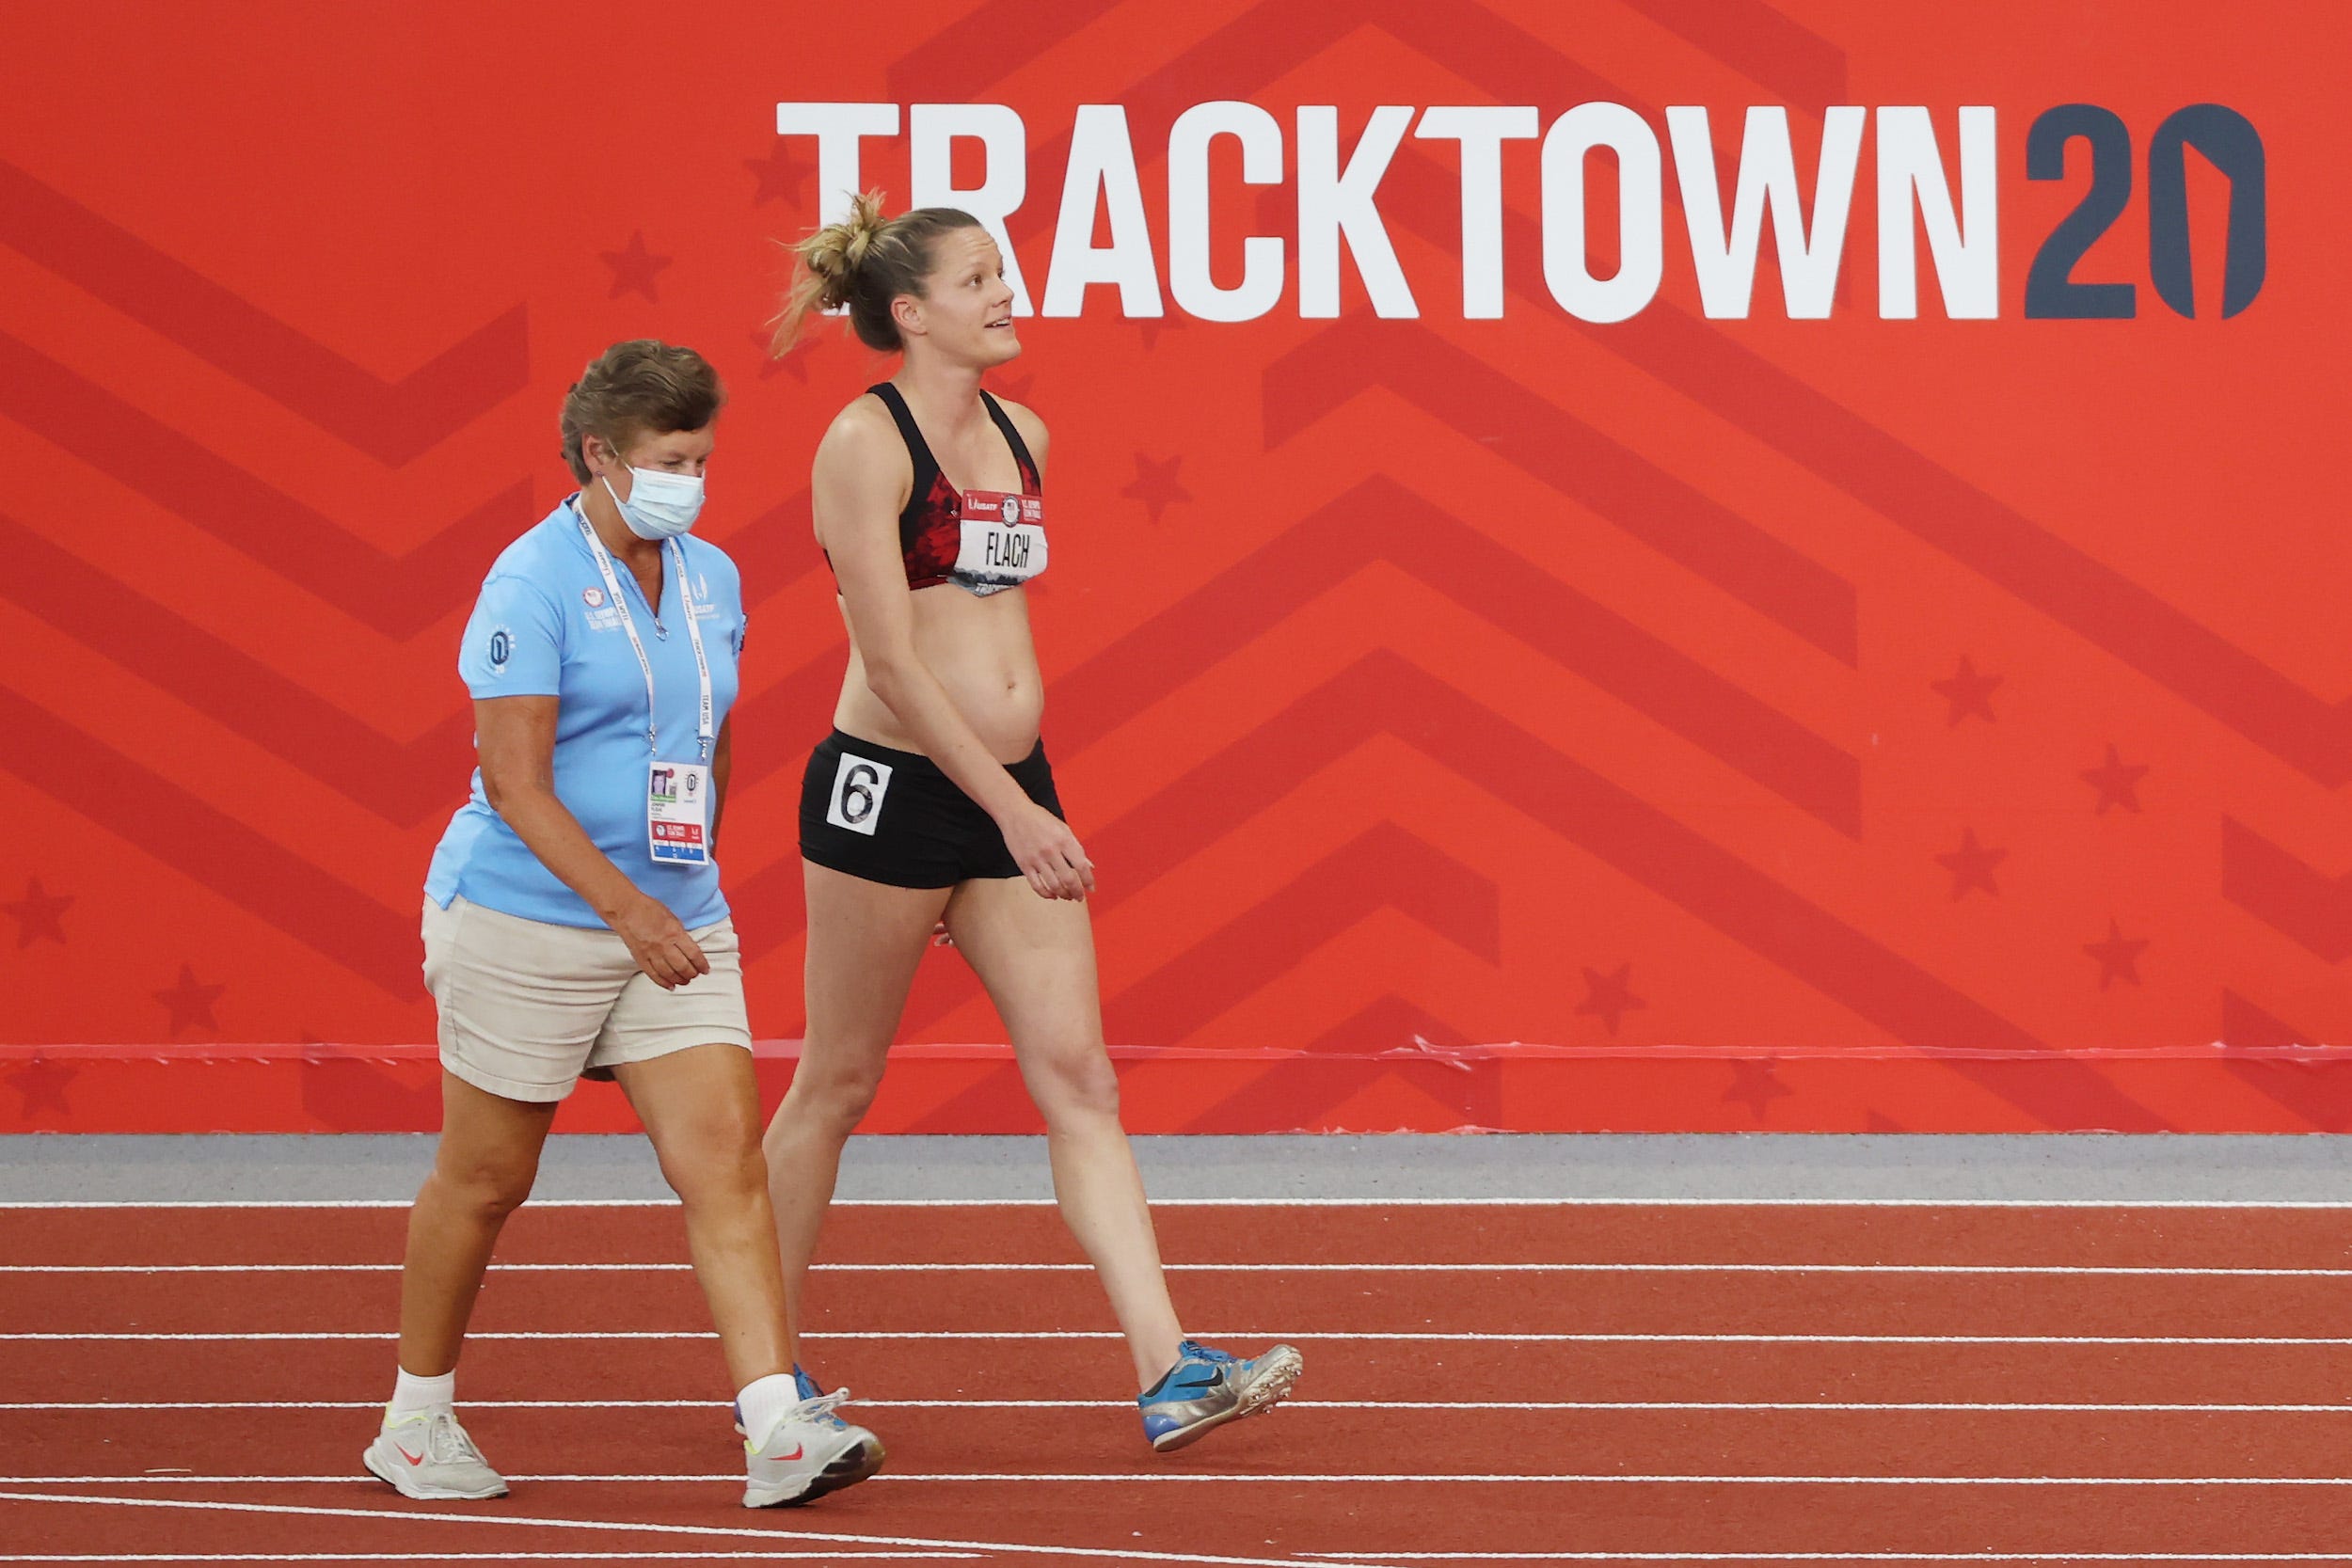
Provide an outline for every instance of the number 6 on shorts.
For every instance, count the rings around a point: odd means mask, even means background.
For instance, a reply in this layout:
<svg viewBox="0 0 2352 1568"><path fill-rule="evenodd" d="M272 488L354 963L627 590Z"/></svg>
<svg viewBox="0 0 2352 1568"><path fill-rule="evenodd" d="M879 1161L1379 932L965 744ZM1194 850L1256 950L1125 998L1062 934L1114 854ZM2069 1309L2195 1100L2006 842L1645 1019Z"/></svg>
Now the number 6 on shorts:
<svg viewBox="0 0 2352 1568"><path fill-rule="evenodd" d="M845 753L840 758L827 811L827 821L836 826L870 836L876 832L879 815L893 769L888 765Z"/></svg>

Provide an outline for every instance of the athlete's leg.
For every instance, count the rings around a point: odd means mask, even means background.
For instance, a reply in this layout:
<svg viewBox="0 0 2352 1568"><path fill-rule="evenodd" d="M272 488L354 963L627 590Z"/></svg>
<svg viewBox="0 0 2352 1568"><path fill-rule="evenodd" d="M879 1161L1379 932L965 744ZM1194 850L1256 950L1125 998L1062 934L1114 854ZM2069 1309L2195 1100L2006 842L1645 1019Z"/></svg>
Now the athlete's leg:
<svg viewBox="0 0 2352 1568"><path fill-rule="evenodd" d="M1018 877L970 880L960 885L946 909L947 928L991 996L1009 1032L1028 1091L1046 1121L1056 1195L1066 1223L1092 1261L1129 1343L1140 1388L1147 1388L1178 1359L1182 1333L1167 1288L1144 1190L1119 1116L1117 1080L1103 1039L1094 950L1086 905L1042 898Z"/></svg>
<svg viewBox="0 0 2352 1568"><path fill-rule="evenodd" d="M806 1273L834 1192L842 1148L871 1103L919 961L948 898L950 889L911 889L875 882L804 861L808 919L805 978L806 1038L790 1087L768 1127L764 1143L787 1310L797 1323L801 1319Z"/></svg>
<svg viewBox="0 0 2352 1568"><path fill-rule="evenodd" d="M690 1254L737 1388L790 1370L797 1357L792 1324L787 1318L760 1144L758 1099L751 1053L734 1043L707 1043L650 1059L614 1064L612 1072L648 1132L665 1178L682 1202Z"/></svg>
<svg viewBox="0 0 2352 1568"><path fill-rule="evenodd" d="M532 1189L544 1139L557 1108L554 1102L525 1102L489 1093L444 1069L442 1077L443 1123L434 1163L410 1212L402 1288L399 1365L415 1377L439 1376L453 1370L487 1261L506 1217L524 1201Z"/></svg>

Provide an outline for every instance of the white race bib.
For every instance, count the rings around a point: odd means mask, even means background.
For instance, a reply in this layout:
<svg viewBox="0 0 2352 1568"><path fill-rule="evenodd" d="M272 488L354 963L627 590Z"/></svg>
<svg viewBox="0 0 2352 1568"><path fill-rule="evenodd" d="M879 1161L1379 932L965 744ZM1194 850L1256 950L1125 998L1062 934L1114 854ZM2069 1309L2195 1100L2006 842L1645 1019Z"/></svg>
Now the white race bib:
<svg viewBox="0 0 2352 1568"><path fill-rule="evenodd" d="M992 591L1019 585L1044 572L1048 561L1041 498L980 491L965 492L960 519L961 540L955 578L968 587Z"/></svg>

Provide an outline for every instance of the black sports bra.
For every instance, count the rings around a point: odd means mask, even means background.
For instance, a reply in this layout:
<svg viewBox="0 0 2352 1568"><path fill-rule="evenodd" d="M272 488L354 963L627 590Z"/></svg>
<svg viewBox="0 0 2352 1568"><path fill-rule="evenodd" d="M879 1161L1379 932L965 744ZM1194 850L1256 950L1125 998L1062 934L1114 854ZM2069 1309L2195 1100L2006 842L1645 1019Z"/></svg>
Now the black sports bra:
<svg viewBox="0 0 2352 1568"><path fill-rule="evenodd" d="M899 515L899 531L908 586L912 591L949 583L982 596L1024 584L1046 569L1047 552L1040 473L1018 431L995 399L984 390L979 393L988 413L1008 442L1022 478L1019 494L958 490L943 474L905 400L895 386L885 381L867 389L888 408L908 448L914 469L909 499Z"/></svg>

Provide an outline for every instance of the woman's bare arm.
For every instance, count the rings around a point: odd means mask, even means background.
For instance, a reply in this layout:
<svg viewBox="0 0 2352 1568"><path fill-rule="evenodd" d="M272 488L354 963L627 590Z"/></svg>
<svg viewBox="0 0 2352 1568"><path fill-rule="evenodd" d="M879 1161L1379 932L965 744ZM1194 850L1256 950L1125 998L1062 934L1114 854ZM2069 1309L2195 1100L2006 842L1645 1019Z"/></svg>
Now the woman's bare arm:
<svg viewBox="0 0 2352 1568"><path fill-rule="evenodd" d="M907 585L897 521L912 474L903 444L888 416L864 399L838 415L818 449L811 479L816 532L829 554L870 689L891 711L930 759L999 824L1029 880L1045 896L1080 897L1092 886L1091 868L1066 828L1030 799L972 729L915 649L912 594Z"/></svg>

